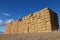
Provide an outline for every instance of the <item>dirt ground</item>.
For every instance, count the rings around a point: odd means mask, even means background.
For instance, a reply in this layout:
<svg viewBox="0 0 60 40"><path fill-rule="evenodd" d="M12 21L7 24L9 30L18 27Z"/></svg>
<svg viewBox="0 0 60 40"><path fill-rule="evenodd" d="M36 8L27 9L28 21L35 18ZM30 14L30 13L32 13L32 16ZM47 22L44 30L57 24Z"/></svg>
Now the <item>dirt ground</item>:
<svg viewBox="0 0 60 40"><path fill-rule="evenodd" d="M23 34L25 33L21 34L0 34L0 40L60 40L60 30L58 31L51 32L43 33L33 33Z"/></svg>

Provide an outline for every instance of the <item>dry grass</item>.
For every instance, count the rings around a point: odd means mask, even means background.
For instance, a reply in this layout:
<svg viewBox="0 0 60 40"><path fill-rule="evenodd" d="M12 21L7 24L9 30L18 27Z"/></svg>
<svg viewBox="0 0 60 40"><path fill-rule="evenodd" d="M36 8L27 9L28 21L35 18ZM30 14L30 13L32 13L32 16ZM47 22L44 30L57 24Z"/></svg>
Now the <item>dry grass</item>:
<svg viewBox="0 0 60 40"><path fill-rule="evenodd" d="M34 33L22 34L0 34L0 40L60 40L60 30L58 31L57 31L46 33Z"/></svg>

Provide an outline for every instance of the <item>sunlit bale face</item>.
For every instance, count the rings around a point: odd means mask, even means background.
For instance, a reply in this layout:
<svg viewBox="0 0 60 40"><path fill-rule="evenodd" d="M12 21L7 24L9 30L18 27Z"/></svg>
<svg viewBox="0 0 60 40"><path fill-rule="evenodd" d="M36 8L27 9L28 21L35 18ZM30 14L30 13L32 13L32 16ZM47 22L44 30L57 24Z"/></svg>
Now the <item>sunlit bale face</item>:
<svg viewBox="0 0 60 40"><path fill-rule="evenodd" d="M29 15L24 17L23 20L17 20L9 24L9 22L6 26L6 33L9 33L7 34L12 33L32 33L45 32L50 32L56 30L58 30L59 29L58 18L57 14L52 11L48 8L46 8L42 10Z"/></svg>

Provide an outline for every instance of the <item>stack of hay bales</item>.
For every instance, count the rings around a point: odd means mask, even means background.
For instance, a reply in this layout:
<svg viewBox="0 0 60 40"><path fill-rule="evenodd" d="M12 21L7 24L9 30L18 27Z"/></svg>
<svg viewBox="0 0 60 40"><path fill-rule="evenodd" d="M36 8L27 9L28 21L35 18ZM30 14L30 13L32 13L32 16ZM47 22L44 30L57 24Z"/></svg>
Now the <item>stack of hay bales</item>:
<svg viewBox="0 0 60 40"><path fill-rule="evenodd" d="M44 32L50 32L54 30L58 30L59 29L58 18L57 14L52 11L48 8L46 8L42 10L34 13L35 14L29 14L29 15L24 17L22 21L18 20L11 23L8 23L6 26L6 32L9 33L31 33Z"/></svg>
<svg viewBox="0 0 60 40"><path fill-rule="evenodd" d="M19 28L18 30L19 25L18 25L20 21L18 20L17 20L13 22L12 25L11 29L11 33L18 33L18 32Z"/></svg>
<svg viewBox="0 0 60 40"><path fill-rule="evenodd" d="M12 22L6 24L6 28L5 33L10 34L11 34L11 29L12 31L11 26L12 28Z"/></svg>

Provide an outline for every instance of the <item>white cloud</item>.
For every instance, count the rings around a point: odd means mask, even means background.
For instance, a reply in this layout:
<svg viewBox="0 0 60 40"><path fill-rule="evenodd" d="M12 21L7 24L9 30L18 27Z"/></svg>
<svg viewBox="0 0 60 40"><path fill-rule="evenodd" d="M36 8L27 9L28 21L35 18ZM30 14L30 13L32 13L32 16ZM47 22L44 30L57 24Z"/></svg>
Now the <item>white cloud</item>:
<svg viewBox="0 0 60 40"><path fill-rule="evenodd" d="M4 21L0 19L0 26L5 26L7 24L5 23L13 22L15 20L13 19L9 19L5 21Z"/></svg>
<svg viewBox="0 0 60 40"><path fill-rule="evenodd" d="M13 22L15 20L13 19L9 19L8 21L7 19L5 23Z"/></svg>
<svg viewBox="0 0 60 40"><path fill-rule="evenodd" d="M0 26L4 26L5 25L4 21L0 19Z"/></svg>
<svg viewBox="0 0 60 40"><path fill-rule="evenodd" d="M0 27L3 23L3 22L0 18Z"/></svg>
<svg viewBox="0 0 60 40"><path fill-rule="evenodd" d="M12 14L7 13L3 13L4 16L10 16Z"/></svg>

